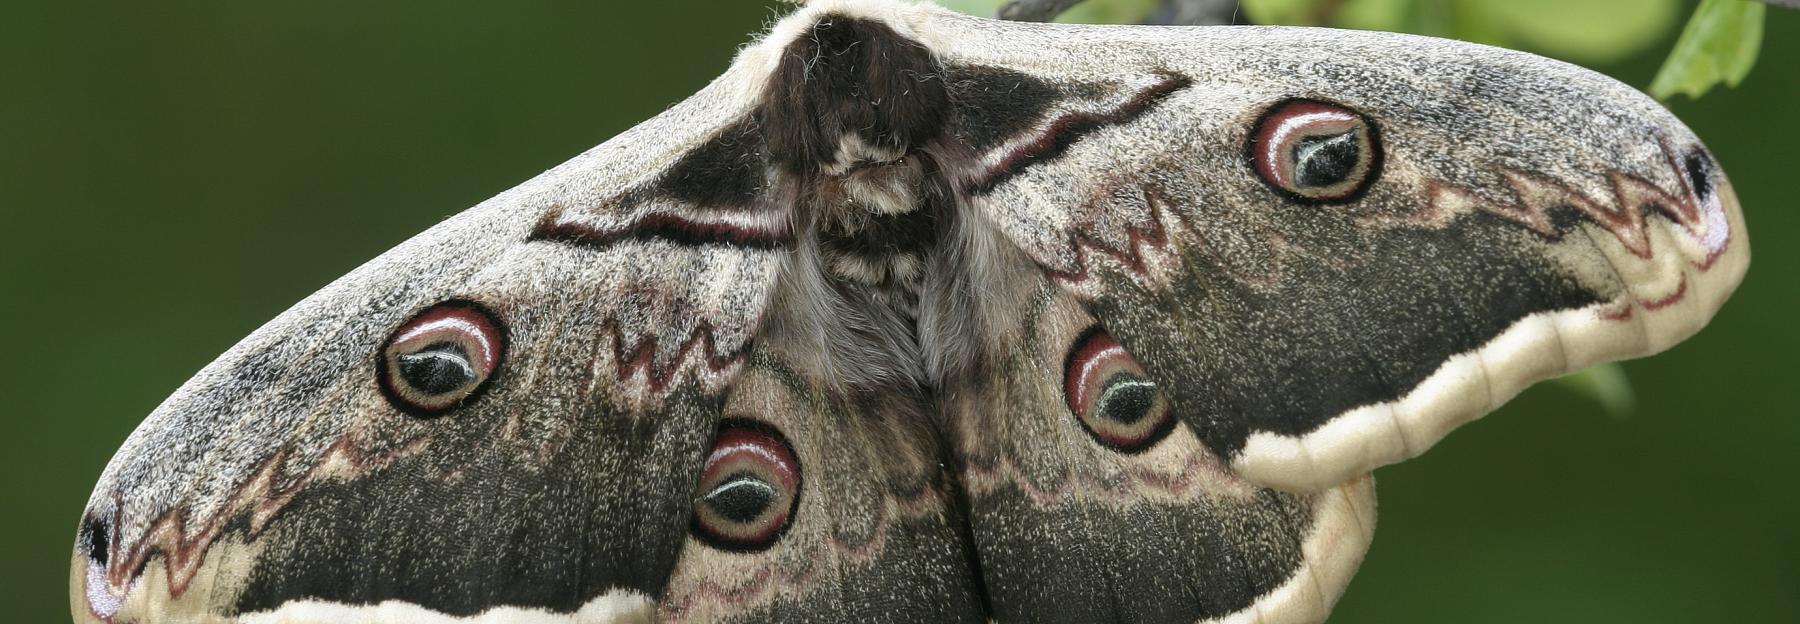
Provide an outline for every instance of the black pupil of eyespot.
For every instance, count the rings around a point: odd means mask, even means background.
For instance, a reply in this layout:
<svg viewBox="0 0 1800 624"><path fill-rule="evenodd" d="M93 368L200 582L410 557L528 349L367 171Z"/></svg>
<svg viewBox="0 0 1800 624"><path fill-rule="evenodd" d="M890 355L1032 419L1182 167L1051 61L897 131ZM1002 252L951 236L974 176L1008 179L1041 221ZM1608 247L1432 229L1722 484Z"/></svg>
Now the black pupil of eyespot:
<svg viewBox="0 0 1800 624"><path fill-rule="evenodd" d="M1340 134L1306 137L1299 140L1294 153L1295 170L1294 181L1300 188L1313 188L1331 186L1345 181L1354 171L1361 155L1359 136L1355 129Z"/></svg>
<svg viewBox="0 0 1800 624"><path fill-rule="evenodd" d="M401 354L397 357L400 374L413 389L424 394L444 394L464 387L476 378L476 373L465 350L458 344L451 342L438 342L414 352Z"/></svg>
<svg viewBox="0 0 1800 624"><path fill-rule="evenodd" d="M760 516L774 503L778 496L778 492L773 486L754 476L746 473L739 473L729 477L702 497L703 502L709 506L720 516L736 523L748 522Z"/></svg>
<svg viewBox="0 0 1800 624"><path fill-rule="evenodd" d="M1134 424L1149 415L1156 395L1156 387L1154 382L1134 374L1121 372L1108 379L1095 411L1098 417L1128 425Z"/></svg>

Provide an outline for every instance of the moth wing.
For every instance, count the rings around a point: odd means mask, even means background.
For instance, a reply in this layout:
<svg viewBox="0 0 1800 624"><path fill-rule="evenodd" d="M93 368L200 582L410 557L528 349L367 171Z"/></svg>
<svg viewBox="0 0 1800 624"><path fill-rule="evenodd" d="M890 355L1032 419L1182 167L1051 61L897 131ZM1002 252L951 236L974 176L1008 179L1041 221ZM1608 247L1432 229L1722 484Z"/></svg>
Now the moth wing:
<svg viewBox="0 0 1800 624"><path fill-rule="evenodd" d="M741 140L762 85L758 68L739 68L657 117L398 246L309 297L236 345L161 404L134 432L104 471L84 514L72 568L72 608L78 621L143 622L231 617L331 621L449 615L598 612L646 613L669 577L686 536L694 484L721 412L725 387L742 369L774 283L787 214L765 194L766 163L756 144ZM472 334L494 368L478 391L452 405L403 408L385 372L407 365L385 360L384 346L407 337L398 329L449 309L431 329Z"/></svg>
<svg viewBox="0 0 1800 624"><path fill-rule="evenodd" d="M1076 299L1144 366L1205 445L1254 483L1312 492L1422 452L1457 426L1487 413L1532 383L1598 363L1656 353L1699 330L1740 280L1749 260L1742 216L1730 185L1693 133L1650 98L1595 72L1530 55L1459 42L1394 34L1272 27L1174 28L1010 24L934 11L918 31L940 58L957 109L955 134L977 159L964 187L974 211ZM1364 175L1339 191L1306 196L1290 190L1297 176ZM1317 158L1310 173L1297 170L1296 149L1320 150L1334 136L1366 139L1361 146ZM1336 117L1364 130L1296 140Z"/></svg>
<svg viewBox="0 0 1800 624"><path fill-rule="evenodd" d="M993 338L980 374L952 375L944 382L941 419L962 472L971 535L993 619L1009 622L1323 622L1362 560L1375 528L1374 484L1367 474L1312 493L1282 492L1252 483L1236 473L1177 415L1178 405L1153 390L1142 392L1141 367L1109 341L1083 303L1043 276L1019 281L1013 297L1016 328Z"/></svg>
<svg viewBox="0 0 1800 624"><path fill-rule="evenodd" d="M728 426L720 435L697 490L720 493L722 504L700 501L694 527L658 605L659 620L690 622L841 621L984 622L981 591L952 477L941 460L948 454L929 417L923 395L915 391L870 388L847 394L833 390L842 386L811 372L813 340L775 329L763 334L724 403ZM782 525L773 516L735 512L724 490L765 459L729 460L734 448L749 448L744 457L781 455L765 448L786 443L793 456L792 502ZM783 442L771 444L732 431L733 422L782 435ZM780 478L754 478L750 482L787 487Z"/></svg>

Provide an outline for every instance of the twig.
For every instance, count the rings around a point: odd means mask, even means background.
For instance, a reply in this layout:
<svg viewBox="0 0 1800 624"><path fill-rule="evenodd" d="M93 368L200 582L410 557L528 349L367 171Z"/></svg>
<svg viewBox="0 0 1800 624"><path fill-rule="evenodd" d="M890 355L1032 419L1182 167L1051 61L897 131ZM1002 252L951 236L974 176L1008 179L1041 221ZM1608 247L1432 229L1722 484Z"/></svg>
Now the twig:
<svg viewBox="0 0 1800 624"><path fill-rule="evenodd" d="M998 10L999 19L1022 21L1045 22L1052 20L1058 15L1083 0L1012 0Z"/></svg>

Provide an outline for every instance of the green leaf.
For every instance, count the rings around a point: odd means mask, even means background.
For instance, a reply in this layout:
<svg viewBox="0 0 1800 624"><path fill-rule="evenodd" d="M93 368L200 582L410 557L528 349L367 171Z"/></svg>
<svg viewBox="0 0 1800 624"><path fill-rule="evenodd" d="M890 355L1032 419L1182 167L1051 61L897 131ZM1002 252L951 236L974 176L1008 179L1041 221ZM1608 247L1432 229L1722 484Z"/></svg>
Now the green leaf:
<svg viewBox="0 0 1800 624"><path fill-rule="evenodd" d="M1704 0L1688 23L1676 45L1653 81L1649 91L1654 97L1665 100L1678 93L1697 99L1721 81L1732 88L1740 84L1754 66L1761 44L1766 7L1762 4L1745 0Z"/></svg>
<svg viewBox="0 0 1800 624"><path fill-rule="evenodd" d="M1615 362L1591 367L1582 371L1556 379L1555 384L1597 402L1606 413L1616 418L1627 418L1636 408L1635 394L1623 368Z"/></svg>

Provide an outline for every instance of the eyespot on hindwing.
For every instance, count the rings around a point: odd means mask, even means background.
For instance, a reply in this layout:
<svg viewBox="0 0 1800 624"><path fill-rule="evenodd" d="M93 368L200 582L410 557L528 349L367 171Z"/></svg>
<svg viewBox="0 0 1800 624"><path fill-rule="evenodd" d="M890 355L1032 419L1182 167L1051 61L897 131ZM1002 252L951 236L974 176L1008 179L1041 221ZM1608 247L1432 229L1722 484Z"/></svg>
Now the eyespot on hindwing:
<svg viewBox="0 0 1800 624"><path fill-rule="evenodd" d="M1166 399L1136 360L1103 329L1096 326L1085 331L1074 343L1066 360L1064 394L1067 404L1084 429L1100 444L1124 453L1137 453L1146 450L1167 436L1175 422Z"/></svg>
<svg viewBox="0 0 1800 624"><path fill-rule="evenodd" d="M774 544L786 530L797 507L802 481L800 465L791 445L778 429L759 421L742 418L728 418L721 425L703 466L700 480L696 490L691 528L692 533L703 542L723 550L750 552L763 550Z"/></svg>

